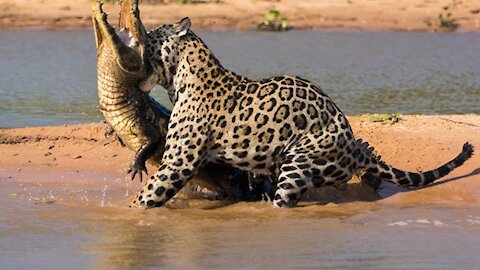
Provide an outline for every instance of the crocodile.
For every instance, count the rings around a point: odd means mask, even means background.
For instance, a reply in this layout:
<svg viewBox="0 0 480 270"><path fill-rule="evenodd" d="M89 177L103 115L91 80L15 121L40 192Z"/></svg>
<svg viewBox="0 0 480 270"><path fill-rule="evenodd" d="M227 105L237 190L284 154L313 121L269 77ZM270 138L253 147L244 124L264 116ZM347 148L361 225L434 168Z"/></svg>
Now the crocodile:
<svg viewBox="0 0 480 270"><path fill-rule="evenodd" d="M149 61L148 53L145 48L146 31L139 17L138 0L124 0L121 4L121 9L118 32L109 24L101 2L94 3L92 19L93 23L97 50L97 76L99 108L107 123L126 146L136 152L133 162L129 169L132 181L138 173L141 182L143 173L147 173L146 162L159 166L165 149L165 137L167 133L169 119L171 111L152 98L149 93L153 86L148 79L153 70ZM191 183L188 191L201 191L200 196L212 199L233 199L256 200L261 199L256 192L252 192L252 186L246 173L233 168L208 163L205 168Z"/></svg>

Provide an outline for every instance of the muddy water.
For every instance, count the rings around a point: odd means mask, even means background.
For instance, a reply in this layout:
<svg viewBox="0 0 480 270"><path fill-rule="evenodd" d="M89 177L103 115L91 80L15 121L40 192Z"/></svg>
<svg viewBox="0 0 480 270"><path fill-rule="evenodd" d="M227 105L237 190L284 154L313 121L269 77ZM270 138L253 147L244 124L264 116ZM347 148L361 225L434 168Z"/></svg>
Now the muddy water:
<svg viewBox="0 0 480 270"><path fill-rule="evenodd" d="M383 185L379 196L354 184L343 192L329 190L330 196L319 206L308 201L319 194L309 194L306 201L298 209L272 209L268 203L223 203L198 200L175 199L171 205L172 209L156 209L148 210L128 209L126 200L138 186L118 176L101 173L20 173L1 171L0 177L0 269L253 269L293 269L477 269L480 265L480 212L477 198L468 198L457 205L448 203L452 198L437 198L433 201L412 205L395 203L382 198L399 191Z"/></svg>

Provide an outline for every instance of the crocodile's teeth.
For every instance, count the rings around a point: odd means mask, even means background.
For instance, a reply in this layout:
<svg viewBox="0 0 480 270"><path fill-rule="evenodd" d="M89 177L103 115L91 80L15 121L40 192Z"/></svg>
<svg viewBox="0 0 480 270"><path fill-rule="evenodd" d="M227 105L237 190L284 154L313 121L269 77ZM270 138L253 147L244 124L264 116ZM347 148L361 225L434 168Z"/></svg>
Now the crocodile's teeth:
<svg viewBox="0 0 480 270"><path fill-rule="evenodd" d="M121 41L127 46L131 48L137 47L139 45L139 41L135 38L134 38L132 33L127 29L126 28L122 28L117 34Z"/></svg>
<svg viewBox="0 0 480 270"><path fill-rule="evenodd" d="M130 33L127 29L123 28L117 33L117 34L120 39L127 47L130 42L131 38L130 39L131 34Z"/></svg>
<svg viewBox="0 0 480 270"><path fill-rule="evenodd" d="M225 196L220 193L207 189L209 188L204 188L200 186L195 186L190 189L191 194L199 197L211 200L217 200L223 198L225 198Z"/></svg>

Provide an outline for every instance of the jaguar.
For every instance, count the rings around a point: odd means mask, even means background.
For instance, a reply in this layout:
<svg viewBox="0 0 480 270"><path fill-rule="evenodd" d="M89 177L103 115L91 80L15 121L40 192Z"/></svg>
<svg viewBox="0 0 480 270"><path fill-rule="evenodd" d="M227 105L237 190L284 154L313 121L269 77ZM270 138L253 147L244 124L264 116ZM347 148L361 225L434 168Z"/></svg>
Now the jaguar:
<svg viewBox="0 0 480 270"><path fill-rule="evenodd" d="M190 29L191 23L188 17L174 24L163 25L149 32L147 45L154 71L152 76L147 79L163 86L174 105L168 127L164 154L158 170L145 184L143 188L137 195L133 204L148 208L164 206L205 164L212 162L232 166L249 172L274 178L277 187L273 200L274 207L295 207L302 196L309 188L343 184L355 174L362 172L400 186L414 188L428 185L460 166L473 155L473 146L466 141L461 151L454 159L435 169L421 173L404 171L393 167L377 158L356 140L346 116L325 92L318 86L300 77L287 75L258 80L252 80L225 69L206 44Z"/></svg>

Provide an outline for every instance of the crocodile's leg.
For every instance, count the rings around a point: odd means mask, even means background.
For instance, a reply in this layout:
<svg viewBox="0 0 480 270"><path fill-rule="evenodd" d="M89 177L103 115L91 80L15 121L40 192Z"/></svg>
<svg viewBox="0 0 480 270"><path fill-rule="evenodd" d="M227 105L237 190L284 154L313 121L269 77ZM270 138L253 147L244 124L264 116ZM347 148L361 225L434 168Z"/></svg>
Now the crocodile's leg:
<svg viewBox="0 0 480 270"><path fill-rule="evenodd" d="M136 175L138 174L141 183L143 179L143 173L148 174L146 167L146 161L156 153L159 149L163 149L164 143L164 139L156 128L149 121L141 119L144 121L139 121L130 129L135 131L134 138L140 138L142 145L136 154L132 164L129 169L129 173L131 173L131 179L134 180Z"/></svg>
<svg viewBox="0 0 480 270"><path fill-rule="evenodd" d="M153 140L155 141L150 141L146 144L142 146L136 154L133 163L129 169L127 173L131 173L131 180L134 180L136 175L138 173L140 181L141 183L143 179L142 175L143 173L148 174L148 172L146 168L146 161L155 153L156 149L160 146L161 142L160 140Z"/></svg>
<svg viewBox="0 0 480 270"><path fill-rule="evenodd" d="M114 136L114 140L108 142L106 143L108 144L112 143L115 140L119 140L118 141L122 147L123 147L127 146L125 144L118 134L116 134L115 130L109 125L106 126L104 134L105 138L109 138L113 136Z"/></svg>

